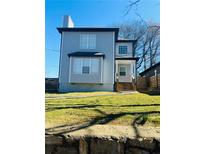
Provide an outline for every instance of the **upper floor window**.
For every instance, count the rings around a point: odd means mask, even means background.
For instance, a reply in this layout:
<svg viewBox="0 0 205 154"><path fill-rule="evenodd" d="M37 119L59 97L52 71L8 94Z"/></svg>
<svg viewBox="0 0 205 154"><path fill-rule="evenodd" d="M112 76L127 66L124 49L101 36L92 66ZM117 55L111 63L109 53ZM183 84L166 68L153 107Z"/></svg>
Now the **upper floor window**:
<svg viewBox="0 0 205 154"><path fill-rule="evenodd" d="M119 46L119 54L127 54L127 46Z"/></svg>
<svg viewBox="0 0 205 154"><path fill-rule="evenodd" d="M96 47L96 35L94 34L81 34L80 37L80 48L83 49L95 49Z"/></svg>

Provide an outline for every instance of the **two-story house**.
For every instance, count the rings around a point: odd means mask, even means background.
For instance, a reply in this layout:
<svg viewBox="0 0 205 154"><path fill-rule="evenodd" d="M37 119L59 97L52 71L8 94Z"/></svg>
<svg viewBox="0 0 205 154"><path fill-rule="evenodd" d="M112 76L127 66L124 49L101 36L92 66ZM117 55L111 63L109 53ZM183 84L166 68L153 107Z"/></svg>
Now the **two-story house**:
<svg viewBox="0 0 205 154"><path fill-rule="evenodd" d="M70 16L64 16L63 27L57 28L58 31L61 35L60 57L59 70L59 92L78 91L114 91L116 84L132 84L135 78L136 74L136 63L137 59L134 55L133 44L133 40L118 40L118 36L119 28L85 28L80 27L78 28L74 27L74 25Z"/></svg>

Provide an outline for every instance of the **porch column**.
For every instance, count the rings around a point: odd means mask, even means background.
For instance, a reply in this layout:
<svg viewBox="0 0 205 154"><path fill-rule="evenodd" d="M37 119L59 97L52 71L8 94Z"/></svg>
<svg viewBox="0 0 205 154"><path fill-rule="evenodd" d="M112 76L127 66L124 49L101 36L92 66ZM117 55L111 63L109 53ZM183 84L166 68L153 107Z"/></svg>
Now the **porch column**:
<svg viewBox="0 0 205 154"><path fill-rule="evenodd" d="M116 67L114 68L116 68L115 73L115 80L117 83L117 79L118 69L118 61L116 59L115 63Z"/></svg>
<svg viewBox="0 0 205 154"><path fill-rule="evenodd" d="M101 56L100 61L102 62L100 63L101 67L101 83L103 83L103 79L104 69L104 60Z"/></svg>
<svg viewBox="0 0 205 154"><path fill-rule="evenodd" d="M133 66L133 61L129 62L131 63L131 75L132 77L134 73Z"/></svg>
<svg viewBox="0 0 205 154"><path fill-rule="evenodd" d="M134 72L133 72L135 80L136 78L136 61L133 61L134 68Z"/></svg>
<svg viewBox="0 0 205 154"><path fill-rule="evenodd" d="M137 81L136 76L136 61L132 61L133 69L132 67L134 79L133 77L132 81L133 85L133 89L136 90L136 79Z"/></svg>

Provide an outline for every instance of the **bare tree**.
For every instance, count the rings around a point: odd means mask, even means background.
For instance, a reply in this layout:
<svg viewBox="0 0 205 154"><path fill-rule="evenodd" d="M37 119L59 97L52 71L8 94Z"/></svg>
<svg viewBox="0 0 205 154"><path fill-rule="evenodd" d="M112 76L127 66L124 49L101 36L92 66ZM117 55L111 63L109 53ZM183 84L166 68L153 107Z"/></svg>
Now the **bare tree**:
<svg viewBox="0 0 205 154"><path fill-rule="evenodd" d="M144 22L138 21L135 21L131 22L126 22L125 24L121 24L115 25L120 28L119 35L121 39L130 39L134 40L134 44L133 45L135 53L134 56L136 55L139 59L137 63L137 72L140 72L152 66L156 63L158 62L160 53L160 26L157 24L152 23L144 24Z"/></svg>
<svg viewBox="0 0 205 154"><path fill-rule="evenodd" d="M148 38L147 37L149 46L148 51L149 49L148 53L149 51L148 57L149 63L149 67L153 66L156 62L155 60L156 60L157 53L159 53L160 39L160 26L156 25L150 25L147 30Z"/></svg>
<svg viewBox="0 0 205 154"><path fill-rule="evenodd" d="M131 22L127 21L126 23L114 25L120 29L119 33L119 37L122 39L129 39L134 40L134 42L133 46L135 51L136 51L141 48L141 42L146 32L147 27L145 26L147 25L143 23L145 22L139 21L133 21Z"/></svg>
<svg viewBox="0 0 205 154"><path fill-rule="evenodd" d="M142 0L129 0L129 4L126 9L124 15L126 15L133 9L135 9L135 13L139 18L140 21L136 21L131 23L121 24L120 29L120 33L122 38L135 40L134 44L134 48L135 52L139 58L138 62L137 63L137 72L140 72L152 66L159 61L160 53L160 26L157 24L145 22L138 12L137 7L138 9L138 6Z"/></svg>
<svg viewBox="0 0 205 154"><path fill-rule="evenodd" d="M126 8L124 15L127 15L131 10L132 9L134 8L137 9L137 7L141 0L129 0L129 4Z"/></svg>

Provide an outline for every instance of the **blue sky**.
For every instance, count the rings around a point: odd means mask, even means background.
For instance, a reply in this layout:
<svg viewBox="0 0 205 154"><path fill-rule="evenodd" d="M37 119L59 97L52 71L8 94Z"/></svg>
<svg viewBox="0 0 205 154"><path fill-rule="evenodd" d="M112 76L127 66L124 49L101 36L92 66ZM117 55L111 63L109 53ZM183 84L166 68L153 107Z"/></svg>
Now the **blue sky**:
<svg viewBox="0 0 205 154"><path fill-rule="evenodd" d="M76 27L109 27L115 24L125 22L129 20L136 20L139 18L136 14L134 8L130 13L125 16L124 14L127 7L129 3L129 0L46 0L46 13L45 11L46 18L45 27L46 29L45 34L46 38L45 43L46 48L45 53L45 72L46 77L58 77L59 58L60 38L60 34L57 32L56 27L61 27L62 25L63 15L71 15L72 18ZM145 20L150 20L154 22L160 22L160 7L159 0L141 0L137 10L141 17Z"/></svg>

